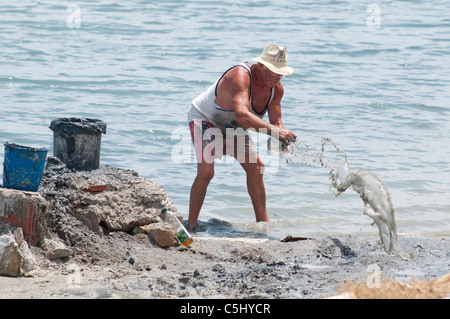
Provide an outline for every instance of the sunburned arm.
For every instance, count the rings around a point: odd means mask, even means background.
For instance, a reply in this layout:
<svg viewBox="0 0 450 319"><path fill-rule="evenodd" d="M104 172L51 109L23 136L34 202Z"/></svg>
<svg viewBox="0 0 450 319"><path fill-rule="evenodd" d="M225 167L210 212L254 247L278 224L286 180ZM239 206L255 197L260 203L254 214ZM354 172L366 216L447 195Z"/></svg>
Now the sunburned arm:
<svg viewBox="0 0 450 319"><path fill-rule="evenodd" d="M268 114L270 123L276 127L275 129L272 129L272 136L278 134L278 138L282 141L287 145L296 140L296 135L289 130L285 129L285 128L282 122L281 101L284 93L284 89L280 81L275 88L275 92L274 97L269 107Z"/></svg>
<svg viewBox="0 0 450 319"><path fill-rule="evenodd" d="M282 98L284 94L284 89L281 83L282 82L279 82L276 87L274 97L269 107L268 112L269 119L270 123L281 129L284 129L284 126L282 122L281 101Z"/></svg>
<svg viewBox="0 0 450 319"><path fill-rule="evenodd" d="M235 76L231 85L231 89L233 106L236 118L236 122L246 129L250 129L255 130L259 132L269 132L274 126L267 122L261 119L254 114L249 111L249 103L250 95L249 97L250 77L246 74L242 72Z"/></svg>

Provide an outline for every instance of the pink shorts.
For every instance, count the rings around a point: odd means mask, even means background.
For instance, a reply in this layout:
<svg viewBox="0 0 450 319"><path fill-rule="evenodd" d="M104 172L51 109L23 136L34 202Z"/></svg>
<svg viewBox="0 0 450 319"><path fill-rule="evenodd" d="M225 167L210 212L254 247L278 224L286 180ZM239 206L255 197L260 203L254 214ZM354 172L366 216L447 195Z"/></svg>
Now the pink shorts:
<svg viewBox="0 0 450 319"><path fill-rule="evenodd" d="M207 144L208 144L212 141L203 139L204 135L205 135L207 130L214 128L214 125L208 121L202 120L194 120L189 123L190 130L196 156L196 158L198 163L204 161L205 157L204 150ZM214 159L215 154L213 149L207 156L206 160Z"/></svg>

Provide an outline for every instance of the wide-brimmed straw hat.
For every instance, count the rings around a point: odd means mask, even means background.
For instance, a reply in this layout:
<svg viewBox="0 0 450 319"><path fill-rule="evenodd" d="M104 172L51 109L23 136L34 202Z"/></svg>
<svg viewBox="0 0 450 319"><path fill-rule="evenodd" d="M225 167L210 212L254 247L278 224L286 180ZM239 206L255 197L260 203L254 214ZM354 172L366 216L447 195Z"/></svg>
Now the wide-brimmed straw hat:
<svg viewBox="0 0 450 319"><path fill-rule="evenodd" d="M275 73L283 75L291 75L295 72L292 68L287 66L287 49L282 46L278 46L274 44L268 44L259 57L252 60L258 62L264 65L270 70Z"/></svg>

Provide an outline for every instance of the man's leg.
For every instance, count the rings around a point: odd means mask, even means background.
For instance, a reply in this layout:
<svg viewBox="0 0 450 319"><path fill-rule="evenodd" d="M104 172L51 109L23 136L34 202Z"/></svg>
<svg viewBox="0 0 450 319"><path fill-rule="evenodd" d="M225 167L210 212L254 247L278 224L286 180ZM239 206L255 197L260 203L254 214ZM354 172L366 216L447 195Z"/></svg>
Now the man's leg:
<svg viewBox="0 0 450 319"><path fill-rule="evenodd" d="M253 206L257 223L258 222L265 221L269 221L266 208L266 196L263 177L265 167L256 149L250 136L246 133L242 135L244 132L235 131L233 135L227 135L225 151L224 149L225 154L232 155L240 164L246 172L247 187Z"/></svg>
<svg viewBox="0 0 450 319"><path fill-rule="evenodd" d="M190 197L189 214L188 223L189 227L194 228L197 224L199 214L203 204L209 182L210 182L214 175L214 162L210 163L204 161L197 164L197 175L195 179L191 188Z"/></svg>
<svg viewBox="0 0 450 319"><path fill-rule="evenodd" d="M266 208L266 196L264 184L263 179L264 168L264 164L257 154L256 163L248 161L248 158L243 162L240 163L246 173L247 179L247 187L254 209L256 220L258 222L265 221L269 221Z"/></svg>
<svg viewBox="0 0 450 319"><path fill-rule="evenodd" d="M191 188L190 195L189 211L188 224L190 228L194 228L197 224L200 211L202 207L208 186L214 175L214 161L215 151L214 147L211 149L205 150L206 146L212 142L208 133L205 139L205 134L208 130L213 128L212 124L206 121L196 120L189 123L189 124L197 162L197 174Z"/></svg>

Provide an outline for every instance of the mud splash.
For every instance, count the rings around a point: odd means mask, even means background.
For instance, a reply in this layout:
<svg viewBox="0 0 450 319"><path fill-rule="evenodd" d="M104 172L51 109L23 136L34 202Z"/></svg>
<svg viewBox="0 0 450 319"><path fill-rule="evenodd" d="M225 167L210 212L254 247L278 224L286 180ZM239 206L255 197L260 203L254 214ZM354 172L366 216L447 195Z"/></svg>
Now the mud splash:
<svg viewBox="0 0 450 319"><path fill-rule="evenodd" d="M334 184L339 194L343 192L352 185L353 190L359 194L364 203L364 214L373 219L375 224L378 226L380 238L387 253L399 253L397 242L397 236L396 225L394 215L394 210L389 192L386 186L376 175L369 171L363 169L352 171L348 168L348 164L346 163L338 169ZM336 180L340 181L339 185Z"/></svg>
<svg viewBox="0 0 450 319"><path fill-rule="evenodd" d="M332 185L330 188L336 197L347 190L350 187L359 194L364 204L364 214L371 218L378 227L380 238L386 252L398 255L404 257L397 244L397 235L396 224L394 214L394 209L388 189L384 183L373 173L364 169L351 170L348 163L348 157L345 151L336 146L331 138L323 137L321 141L321 146L319 150L314 146L299 140L291 144L288 152L279 152L279 156L284 159L289 163L297 165L319 165L328 169ZM336 152L334 157L326 157L326 145L332 145ZM270 149L278 149L272 144Z"/></svg>

